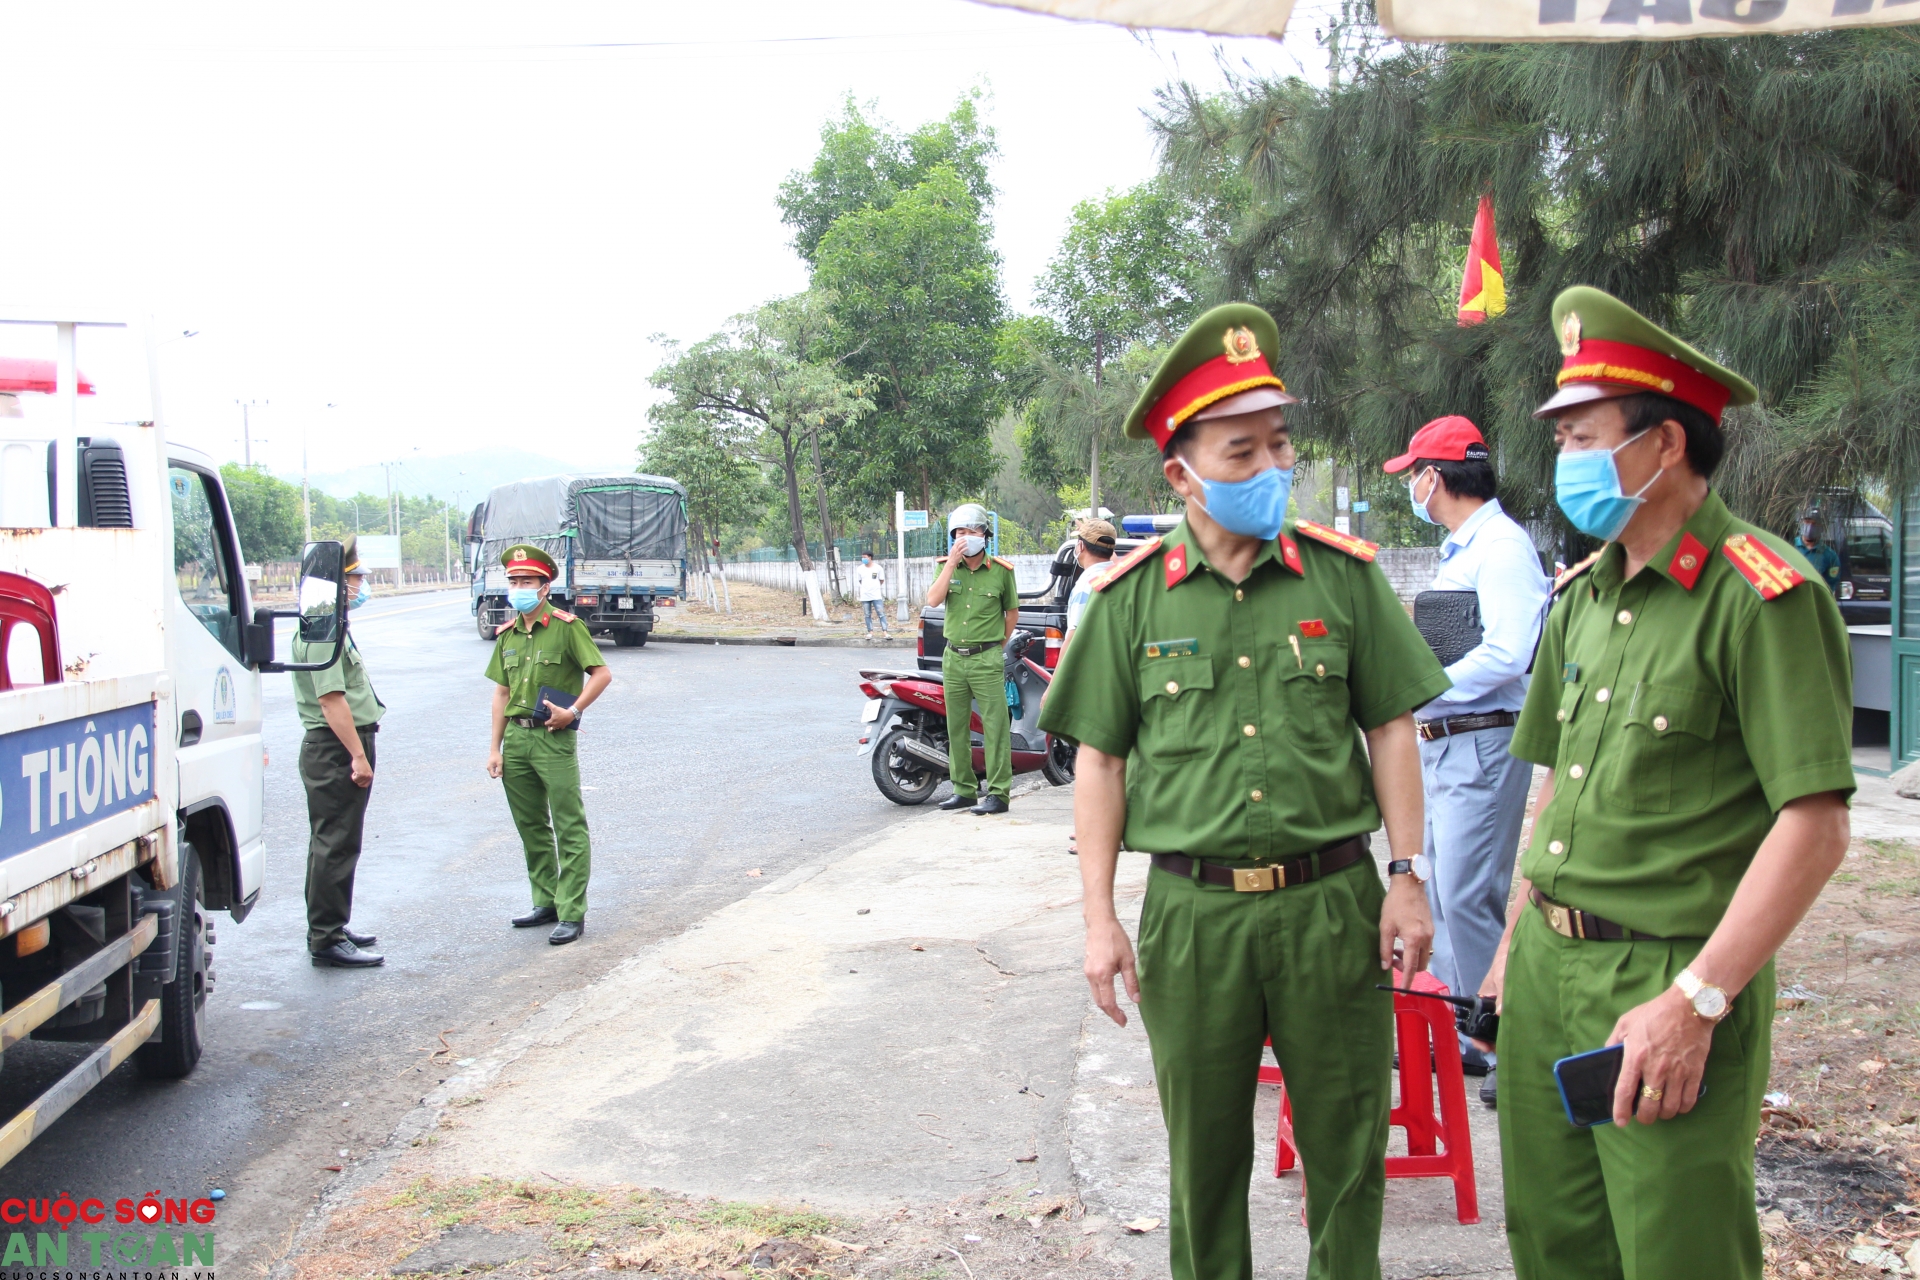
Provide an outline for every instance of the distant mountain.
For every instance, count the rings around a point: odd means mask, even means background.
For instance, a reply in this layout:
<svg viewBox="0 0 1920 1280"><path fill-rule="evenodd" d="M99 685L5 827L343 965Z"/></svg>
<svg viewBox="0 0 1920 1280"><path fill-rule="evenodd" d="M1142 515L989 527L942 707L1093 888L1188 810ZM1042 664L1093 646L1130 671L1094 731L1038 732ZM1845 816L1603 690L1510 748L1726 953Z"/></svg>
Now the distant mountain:
<svg viewBox="0 0 1920 1280"><path fill-rule="evenodd" d="M439 457L409 458L393 468L393 488L411 495L458 499L469 509L495 486L533 477L557 474L623 473L635 470L635 460L578 459L566 460L515 449L489 449ZM360 492L384 496L387 486L386 469L375 464L338 472L309 475L310 485L336 497L349 497ZM297 473L282 477L298 484L300 477Z"/></svg>

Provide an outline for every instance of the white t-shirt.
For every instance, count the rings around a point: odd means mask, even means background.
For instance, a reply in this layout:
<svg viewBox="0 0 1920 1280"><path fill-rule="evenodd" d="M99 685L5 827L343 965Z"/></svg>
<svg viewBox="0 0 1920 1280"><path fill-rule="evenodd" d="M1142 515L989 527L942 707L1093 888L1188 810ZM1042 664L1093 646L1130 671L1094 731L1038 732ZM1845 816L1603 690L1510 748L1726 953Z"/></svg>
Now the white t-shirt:
<svg viewBox="0 0 1920 1280"><path fill-rule="evenodd" d="M1120 560L1117 555L1107 561L1084 570L1070 593L1067 609L1066 630L1071 631L1077 627L1086 607L1099 583L1105 579Z"/></svg>
<svg viewBox="0 0 1920 1280"><path fill-rule="evenodd" d="M855 568L855 578L857 598L862 601L884 599L886 582L884 570L877 564L862 564Z"/></svg>

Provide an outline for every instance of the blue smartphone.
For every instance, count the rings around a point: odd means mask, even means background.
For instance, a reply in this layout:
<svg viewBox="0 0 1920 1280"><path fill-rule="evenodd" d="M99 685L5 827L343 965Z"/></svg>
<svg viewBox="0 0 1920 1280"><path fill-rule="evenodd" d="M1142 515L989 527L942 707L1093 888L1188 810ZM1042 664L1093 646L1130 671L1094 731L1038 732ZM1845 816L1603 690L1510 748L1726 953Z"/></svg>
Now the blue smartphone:
<svg viewBox="0 0 1920 1280"><path fill-rule="evenodd" d="M1612 1123L1613 1100L1624 1058L1624 1043L1566 1057L1555 1062L1553 1068L1565 1111L1570 1123L1577 1127L1592 1127ZM1697 1092L1696 1099L1706 1094L1704 1082Z"/></svg>

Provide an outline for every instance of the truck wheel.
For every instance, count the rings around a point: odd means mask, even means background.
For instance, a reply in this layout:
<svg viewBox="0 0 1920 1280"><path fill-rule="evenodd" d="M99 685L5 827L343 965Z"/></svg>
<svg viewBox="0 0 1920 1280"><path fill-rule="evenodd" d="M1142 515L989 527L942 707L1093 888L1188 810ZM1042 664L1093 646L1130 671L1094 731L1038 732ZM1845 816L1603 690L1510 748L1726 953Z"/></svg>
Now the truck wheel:
<svg viewBox="0 0 1920 1280"><path fill-rule="evenodd" d="M190 844L182 844L183 870L175 936L176 954L176 979L161 989L160 1038L139 1047L136 1058L140 1075L150 1078L177 1079L190 1075L202 1053L211 962L207 944L208 913L205 905L199 856Z"/></svg>
<svg viewBox="0 0 1920 1280"><path fill-rule="evenodd" d="M883 734L874 746L872 754L872 771L877 787L886 798L899 805L911 807L925 802L935 791L942 775L928 765L900 750L899 740L916 736L912 730L904 726L896 726Z"/></svg>
<svg viewBox="0 0 1920 1280"><path fill-rule="evenodd" d="M1054 786L1069 786L1074 780L1078 745L1066 739L1050 735L1047 739L1047 750L1042 766L1042 774Z"/></svg>
<svg viewBox="0 0 1920 1280"><path fill-rule="evenodd" d="M617 647L643 647L647 642L649 631L635 628L622 628L613 630L613 637Z"/></svg>
<svg viewBox="0 0 1920 1280"><path fill-rule="evenodd" d="M484 604L476 611L476 619L477 631L480 638L487 641L493 640L495 636L494 630L487 621L487 611Z"/></svg>

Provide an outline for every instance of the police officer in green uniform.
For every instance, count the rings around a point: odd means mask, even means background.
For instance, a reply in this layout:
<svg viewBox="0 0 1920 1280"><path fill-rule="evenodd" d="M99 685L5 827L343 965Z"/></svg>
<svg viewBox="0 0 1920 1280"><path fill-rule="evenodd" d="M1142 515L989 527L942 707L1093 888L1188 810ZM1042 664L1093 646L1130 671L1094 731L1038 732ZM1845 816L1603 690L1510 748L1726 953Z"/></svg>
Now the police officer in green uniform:
<svg viewBox="0 0 1920 1280"><path fill-rule="evenodd" d="M1833 595L1838 596L1842 567L1838 553L1824 537L1824 520L1818 511L1812 511L1802 518L1794 546L1808 562L1814 571L1815 578L1826 586Z"/></svg>
<svg viewBox="0 0 1920 1280"><path fill-rule="evenodd" d="M1305 1176L1311 1276L1319 1280L1378 1278L1393 1037L1391 997L1376 989L1396 962L1408 980L1427 962L1433 932L1424 890L1411 869L1423 839L1422 782L1412 711L1450 686L1374 559L1374 545L1318 525L1284 521L1295 458L1281 407L1294 401L1267 362L1279 339L1273 320L1257 307L1234 303L1205 313L1177 343L1125 422L1129 437L1151 436L1164 452L1164 476L1188 503L1185 521L1120 561L1095 591L1048 694L1041 726L1079 742L1075 808L1087 927L1085 970L1097 1005L1124 1026L1112 983L1120 975L1145 1020L1171 1150L1170 1266L1174 1280L1248 1280L1252 1274L1248 1210L1257 1073L1267 1037L1287 1081ZM1139 965L1113 907L1113 876L1121 843L1153 860L1139 927ZM1385 888L1368 846L1383 818L1394 856Z"/></svg>
<svg viewBox="0 0 1920 1280"><path fill-rule="evenodd" d="M515 928L555 924L548 941L561 946L584 935L591 841L581 791L576 732L583 713L610 683L611 676L586 625L570 614L552 607L546 600L557 568L554 559L536 546L511 546L502 555L514 617L499 628L485 676L497 684L493 700L489 775L503 780L510 811L524 846L533 901L533 910L511 919ZM559 706L541 695L542 688L574 696L570 706Z"/></svg>
<svg viewBox="0 0 1920 1280"><path fill-rule="evenodd" d="M926 597L927 606L945 605L942 669L948 730L950 771L955 793L937 807L986 815L1008 812L1012 774L1010 715L1006 698L1003 647L1017 626L1019 605L1015 573L1009 561L986 555L989 514L977 503L956 506L948 521L951 550ZM983 730L987 790L976 799L979 781L971 761L970 708L976 703Z"/></svg>
<svg viewBox="0 0 1920 1280"><path fill-rule="evenodd" d="M1844 856L1849 837L1851 669L1847 634L1830 593L1805 584L1812 568L1780 539L1734 516L1708 483L1723 451L1722 408L1755 400L1753 386L1601 291L1580 286L1561 293L1552 311L1564 358L1557 392L1535 415L1552 420L1559 445L1555 498L1573 525L1607 545L1562 575L1511 752L1553 770L1542 786L1519 894L1484 991L1501 997L1499 1116L1509 1242L1519 1280L1709 1280L1762 1275L1762 1248L1755 1208L1754 1145L1768 1074L1775 998L1772 958ZM1556 1059L1624 1042L1612 1125L1576 1129L1566 1117L1553 1074Z"/></svg>
<svg viewBox="0 0 1920 1280"><path fill-rule="evenodd" d="M342 617L346 636L339 660L325 670L292 672L295 702L304 731L298 763L309 809L310 835L306 888L309 951L315 967L366 968L384 964L384 956L368 949L378 938L350 929L354 881L374 774L375 740L384 708L373 689L361 653ZM364 605L370 597L357 552L357 539L349 535L342 550L350 610ZM309 642L295 638L290 656L295 663L321 662L331 656L335 641ZM331 612L332 599L312 608Z"/></svg>

